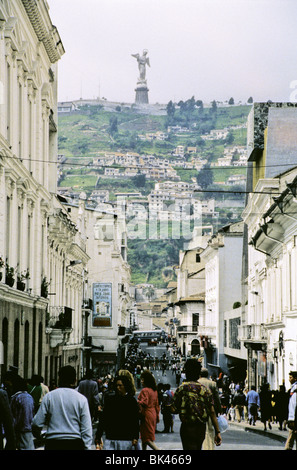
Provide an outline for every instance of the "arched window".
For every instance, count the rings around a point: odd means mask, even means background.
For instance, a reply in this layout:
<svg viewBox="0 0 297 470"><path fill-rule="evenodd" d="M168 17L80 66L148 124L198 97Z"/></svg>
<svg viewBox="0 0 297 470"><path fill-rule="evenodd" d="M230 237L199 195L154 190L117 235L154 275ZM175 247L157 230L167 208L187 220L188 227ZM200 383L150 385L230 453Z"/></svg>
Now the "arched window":
<svg viewBox="0 0 297 470"><path fill-rule="evenodd" d="M199 355L200 353L200 345L199 340L195 339L194 339L191 344L191 355Z"/></svg>

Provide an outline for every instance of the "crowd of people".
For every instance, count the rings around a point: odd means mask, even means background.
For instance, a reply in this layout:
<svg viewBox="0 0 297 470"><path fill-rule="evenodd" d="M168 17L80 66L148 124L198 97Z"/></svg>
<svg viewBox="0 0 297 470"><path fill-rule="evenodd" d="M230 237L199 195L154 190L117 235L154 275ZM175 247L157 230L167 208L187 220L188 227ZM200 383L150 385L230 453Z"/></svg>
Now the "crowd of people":
<svg viewBox="0 0 297 470"><path fill-rule="evenodd" d="M48 450L84 450L94 448L107 450L158 449L155 437L157 432L168 433L174 432L174 420L177 413L180 418L180 436L183 450L212 450L222 442L218 417L224 416L231 421L244 421L253 426L257 420L261 420L265 430L276 423L280 429L289 431L286 449L291 450L297 440L297 434L292 424L296 407L297 373L292 371L289 378L292 386L289 394L282 385L278 391L270 390L269 384L263 384L259 392L253 386L249 391L243 383L235 383L226 376L209 377L208 369L202 368L200 358L183 358L173 343L159 359L144 351L136 344L130 344L123 369L94 379L93 371L87 371L85 377L77 383L75 369L70 366L62 367L59 372L59 383L45 386L42 377L35 375L27 382L12 368L6 373L0 391L0 449L7 449L32 450L41 446ZM167 375L176 376L176 389L172 390ZM154 374L155 370L162 371L161 381L157 384ZM157 424L162 425L162 430L157 430Z"/></svg>

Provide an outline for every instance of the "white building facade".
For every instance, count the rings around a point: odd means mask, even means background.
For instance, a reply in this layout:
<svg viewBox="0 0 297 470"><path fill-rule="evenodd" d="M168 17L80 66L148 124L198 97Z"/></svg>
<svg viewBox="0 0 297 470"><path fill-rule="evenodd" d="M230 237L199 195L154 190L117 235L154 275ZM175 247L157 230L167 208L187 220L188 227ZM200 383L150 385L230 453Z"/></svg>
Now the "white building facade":
<svg viewBox="0 0 297 470"><path fill-rule="evenodd" d="M284 174L281 178L269 179L260 179L256 186L256 191L260 191L264 194L251 197L244 213L244 219L248 226L249 242L248 308L246 322L242 330L241 338L247 345L251 359L256 365L252 370L254 382L259 385L264 382L268 382L273 390L284 384L289 388L288 375L291 370L295 370L297 366L297 290L296 286L297 264L297 248L296 241L297 219L295 215L297 204L295 197L297 185L296 169Z"/></svg>
<svg viewBox="0 0 297 470"><path fill-rule="evenodd" d="M0 336L2 356L0 360L2 375L11 366L17 367L20 375L28 379L34 374L42 375L47 384L56 379L60 365L69 364L74 366L79 377L82 332L81 313L83 277L82 270L89 259L78 230L56 196L57 169L57 63L64 51L60 37L50 18L47 1L20 0L8 1L0 2L0 79L1 89L0 112L0 256L2 260L0 290ZM80 260L80 265L76 265L75 260Z"/></svg>
<svg viewBox="0 0 297 470"><path fill-rule="evenodd" d="M226 321L225 312L231 311L237 302L241 303L241 262L243 242L243 224L239 222L226 227L222 229L208 241L208 245L203 251L200 256L205 266L205 321L203 330L201 329L205 352L205 362L210 372L213 376L222 371L229 375L229 369L232 364L233 357L226 354ZM245 373L246 368L243 362L243 376Z"/></svg>

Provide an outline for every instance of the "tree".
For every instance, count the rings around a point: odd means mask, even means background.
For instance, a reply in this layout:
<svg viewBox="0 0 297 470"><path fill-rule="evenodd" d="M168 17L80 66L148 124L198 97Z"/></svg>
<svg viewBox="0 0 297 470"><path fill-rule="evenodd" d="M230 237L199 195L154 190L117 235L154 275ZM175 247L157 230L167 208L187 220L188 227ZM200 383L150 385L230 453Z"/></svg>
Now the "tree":
<svg viewBox="0 0 297 470"><path fill-rule="evenodd" d="M216 112L217 110L217 104L215 100L213 100L211 104L212 105L211 108L212 112Z"/></svg>
<svg viewBox="0 0 297 470"><path fill-rule="evenodd" d="M232 96L229 100L228 104L230 105L234 105L234 99Z"/></svg>
<svg viewBox="0 0 297 470"><path fill-rule="evenodd" d="M249 103L253 103L253 98L252 97L248 97L250 98L246 101Z"/></svg>
<svg viewBox="0 0 297 470"><path fill-rule="evenodd" d="M144 174L138 173L137 175L132 178L133 182L137 188L140 188L145 186L146 182L146 178Z"/></svg>
<svg viewBox="0 0 297 470"><path fill-rule="evenodd" d="M206 164L203 169L200 170L196 178L198 184L202 189L206 189L207 187L213 183L213 174L209 164Z"/></svg>
<svg viewBox="0 0 297 470"><path fill-rule="evenodd" d="M226 137L225 142L225 143L229 145L233 143L234 141L234 134L231 132L233 131L229 132L228 133Z"/></svg>
<svg viewBox="0 0 297 470"><path fill-rule="evenodd" d="M109 121L109 131L110 135L113 135L117 133L118 131L118 121L116 116L112 116Z"/></svg>
<svg viewBox="0 0 297 470"><path fill-rule="evenodd" d="M173 117L175 113L175 107L171 99L169 103L168 103L166 108L167 114L169 117Z"/></svg>

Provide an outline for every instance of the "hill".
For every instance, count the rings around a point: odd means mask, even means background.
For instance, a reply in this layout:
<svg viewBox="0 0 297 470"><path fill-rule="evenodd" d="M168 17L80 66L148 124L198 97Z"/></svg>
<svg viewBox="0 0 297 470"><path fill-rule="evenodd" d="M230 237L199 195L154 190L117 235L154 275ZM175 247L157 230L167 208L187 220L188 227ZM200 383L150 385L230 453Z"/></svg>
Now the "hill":
<svg viewBox="0 0 297 470"><path fill-rule="evenodd" d="M223 190L233 190L244 189L245 165L239 165L242 149L246 148L246 120L251 107L247 105L229 105L221 106L214 101L208 106L191 98L185 102L169 103L165 106L149 106L147 110L138 109L133 105L118 104L112 107L105 103L84 104L71 113L59 113L58 138L61 163L59 170L59 189L70 188L72 192L85 191L88 197L96 189L109 191L109 201L113 201L119 192L140 193L147 197L157 182L162 181L160 168L170 166L176 179L190 183L198 182L205 199L213 197L217 202L223 199ZM159 287L164 287L175 276L171 266L178 264L178 253L183 247L184 240L167 239L163 240L157 235L156 239L137 240L130 237L128 243L128 261L131 266L133 283L149 282ZM154 169L156 177L137 178L136 175L127 176L127 164L110 164L103 160L105 164L94 165L94 159L104 158L107 153L136 155L144 157L154 156L156 163ZM211 223L215 230L240 216L240 207L230 209L226 206L218 209L218 218L206 217L205 224ZM233 194L230 198L243 200L243 196ZM138 174L143 170L139 159ZM240 183L236 187L236 174ZM233 183L228 179L233 176Z"/></svg>

